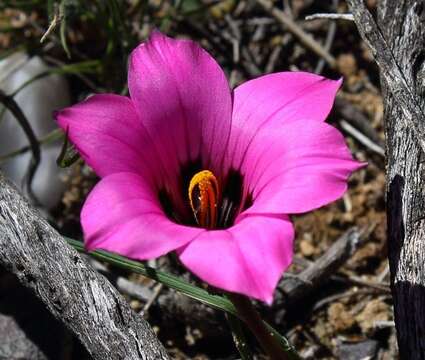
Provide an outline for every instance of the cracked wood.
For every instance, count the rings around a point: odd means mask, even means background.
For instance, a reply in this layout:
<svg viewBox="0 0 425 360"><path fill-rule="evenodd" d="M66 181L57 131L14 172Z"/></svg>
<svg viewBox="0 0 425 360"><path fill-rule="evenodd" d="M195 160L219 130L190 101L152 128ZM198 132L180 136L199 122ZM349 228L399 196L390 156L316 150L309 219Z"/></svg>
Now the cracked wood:
<svg viewBox="0 0 425 360"><path fill-rule="evenodd" d="M31 289L43 302L51 313L65 324L80 340L94 359L152 359L165 360L169 358L165 350L146 321L139 315L133 312L118 292L103 276L98 273L74 250L68 246L62 238L18 192L14 186L0 174L0 264L16 275L22 284Z"/></svg>

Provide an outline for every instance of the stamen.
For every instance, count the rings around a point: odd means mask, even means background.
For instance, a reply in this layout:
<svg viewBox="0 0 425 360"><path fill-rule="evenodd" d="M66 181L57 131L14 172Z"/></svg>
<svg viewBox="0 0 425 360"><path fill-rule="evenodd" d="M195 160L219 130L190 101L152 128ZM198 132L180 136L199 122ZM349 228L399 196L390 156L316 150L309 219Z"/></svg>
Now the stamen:
<svg viewBox="0 0 425 360"><path fill-rule="evenodd" d="M219 188L217 179L211 171L207 170L202 170L194 175L191 180L189 185L188 194L191 207L198 225L205 228L215 228L217 224L217 204L219 196Z"/></svg>

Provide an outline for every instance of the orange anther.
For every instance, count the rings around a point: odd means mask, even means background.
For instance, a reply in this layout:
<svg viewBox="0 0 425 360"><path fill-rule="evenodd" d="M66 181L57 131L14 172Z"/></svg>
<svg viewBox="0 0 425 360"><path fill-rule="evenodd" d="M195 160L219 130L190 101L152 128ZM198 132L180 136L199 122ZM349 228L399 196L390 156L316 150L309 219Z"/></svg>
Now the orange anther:
<svg viewBox="0 0 425 360"><path fill-rule="evenodd" d="M202 170L193 176L190 182L188 191L189 201L197 223L202 227L207 228L214 228L217 223L217 205L219 194L219 188L217 180L213 173L208 170Z"/></svg>

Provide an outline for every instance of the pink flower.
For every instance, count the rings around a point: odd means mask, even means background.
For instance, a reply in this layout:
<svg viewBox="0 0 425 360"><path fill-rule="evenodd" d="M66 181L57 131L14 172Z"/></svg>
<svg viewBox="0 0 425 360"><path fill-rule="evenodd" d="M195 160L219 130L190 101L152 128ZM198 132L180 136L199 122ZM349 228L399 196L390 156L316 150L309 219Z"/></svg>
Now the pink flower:
<svg viewBox="0 0 425 360"><path fill-rule="evenodd" d="M340 132L324 122L331 108L341 82L302 72L286 72L270 74L247 82L231 91L223 71L209 54L192 41L173 40L156 31L147 42L140 45L131 53L128 78L130 97L109 94L95 95L83 102L55 113L55 117L86 161L101 178L87 199L82 210L81 219L87 250L102 249L140 260L154 258L175 250L184 265L203 280L216 287L250 296L271 303L278 280L292 260L294 229L288 215L310 211L340 198L347 189L347 178L363 164L353 160Z"/></svg>

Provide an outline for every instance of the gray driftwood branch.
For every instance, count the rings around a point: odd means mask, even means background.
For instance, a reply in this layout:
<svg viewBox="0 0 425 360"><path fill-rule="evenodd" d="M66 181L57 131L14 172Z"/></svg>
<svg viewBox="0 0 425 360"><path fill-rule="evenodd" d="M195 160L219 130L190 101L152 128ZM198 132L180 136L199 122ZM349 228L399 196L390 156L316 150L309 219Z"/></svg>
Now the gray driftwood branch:
<svg viewBox="0 0 425 360"><path fill-rule="evenodd" d="M67 245L59 234L40 216L5 178L0 173L0 264L17 276L22 284L32 289L37 296L42 300L52 314L66 325L82 342L94 359L168 359L168 355L147 322L139 315L133 312L121 296L105 278L94 270L78 253Z"/></svg>
<svg viewBox="0 0 425 360"><path fill-rule="evenodd" d="M401 359L418 360L425 360L425 163L424 159L425 127L424 109L425 105L425 0L382 0L378 6L378 19L376 23L361 0L349 0L353 15L361 35L372 50L379 67L384 98L387 166L387 209L389 258L396 328Z"/></svg>
<svg viewBox="0 0 425 360"><path fill-rule="evenodd" d="M353 254L357 250L361 240L361 235L358 229L354 227L346 232L317 260L296 276L284 279L281 284L280 289L284 291L286 297L292 304L300 299L307 296L327 279L329 279Z"/></svg>

